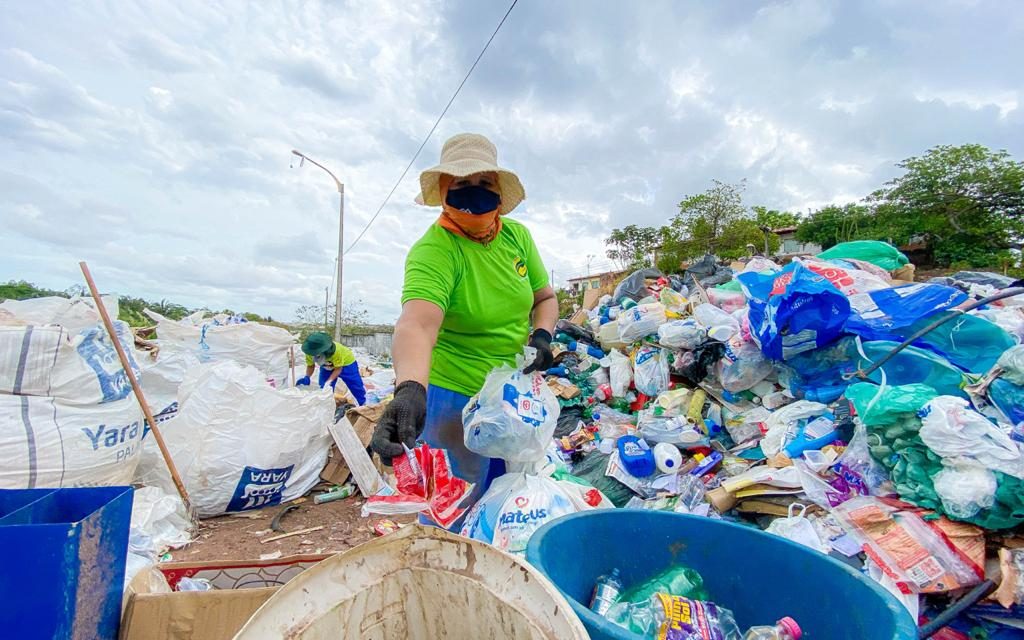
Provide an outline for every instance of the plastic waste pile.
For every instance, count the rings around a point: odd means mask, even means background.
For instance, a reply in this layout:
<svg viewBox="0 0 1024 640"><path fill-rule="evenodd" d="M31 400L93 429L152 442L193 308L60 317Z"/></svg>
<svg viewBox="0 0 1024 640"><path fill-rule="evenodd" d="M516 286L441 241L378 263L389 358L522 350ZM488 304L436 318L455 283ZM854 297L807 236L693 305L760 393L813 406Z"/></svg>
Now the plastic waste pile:
<svg viewBox="0 0 1024 640"><path fill-rule="evenodd" d="M967 271L928 283L901 280L913 271L900 251L885 243L862 241L836 245L818 256L797 258L783 266L760 256L725 267L710 255L677 276L646 269L629 275L595 305L556 325L554 365L536 390L550 389L561 411L547 453L563 479L576 478L599 490L615 507L664 510L741 522L853 564L897 596L916 618L930 619L966 590L987 578L1000 583L999 562L1004 566L1003 606L987 600L968 610L955 624L1000 630L999 617L1020 619L1023 609L1017 566L1024 542L1024 345L1024 296L1007 298L963 313L962 308L1011 285L1011 278ZM728 613L700 592L668 589L608 600L604 613L615 622L651 638L681 609L722 629L711 635L681 635L687 638L741 638ZM748 637L798 637L782 626ZM508 495L508 481L496 484L490 493ZM952 319L927 332L919 331L947 315ZM912 338L910 345L891 356L900 343ZM530 482L519 481L516 488L526 493Z"/></svg>

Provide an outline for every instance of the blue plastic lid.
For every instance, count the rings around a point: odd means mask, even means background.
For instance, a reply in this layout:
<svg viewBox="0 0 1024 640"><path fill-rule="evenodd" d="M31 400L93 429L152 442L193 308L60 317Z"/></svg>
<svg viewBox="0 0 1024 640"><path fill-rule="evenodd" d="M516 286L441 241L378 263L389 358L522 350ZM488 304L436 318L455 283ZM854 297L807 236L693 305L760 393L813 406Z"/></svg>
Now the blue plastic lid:
<svg viewBox="0 0 1024 640"><path fill-rule="evenodd" d="M618 438L617 445L620 459L626 471L635 477L641 478L649 476L654 473L656 466L653 451L639 437L632 435L628 435Z"/></svg>

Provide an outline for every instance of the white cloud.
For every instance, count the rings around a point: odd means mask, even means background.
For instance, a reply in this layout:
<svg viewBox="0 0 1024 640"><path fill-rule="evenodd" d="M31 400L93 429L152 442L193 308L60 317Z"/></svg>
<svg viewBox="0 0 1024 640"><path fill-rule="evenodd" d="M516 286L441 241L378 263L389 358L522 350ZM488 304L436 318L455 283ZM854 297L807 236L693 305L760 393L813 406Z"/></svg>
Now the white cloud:
<svg viewBox="0 0 1024 640"><path fill-rule="evenodd" d="M289 319L297 306L319 302L335 271L338 196L330 179L315 167L289 168L293 147L330 166L346 185L346 245L370 220L504 11L498 5L430 0L359 3L237 4L192 1L112 4L88 0L80 4L12 3L0 25L0 222L0 278L23 278L60 290L79 280L77 259L88 259L102 287L140 296L247 310ZM861 198L894 174L893 163L940 143L979 142L1024 155L1018 61L1024 37L1011 5L993 4L779 1L760 5L663 1L631 5L574 1L518 5L390 203L345 261L345 300L362 300L376 320L389 321L398 313L404 254L438 213L412 204L418 171L436 162L443 139L462 130L480 131L495 140L502 163L520 173L529 197L514 215L529 227L557 280L583 273L608 266L603 240L614 226L664 224L684 196L705 189L712 179L747 180L749 204L798 209Z"/></svg>

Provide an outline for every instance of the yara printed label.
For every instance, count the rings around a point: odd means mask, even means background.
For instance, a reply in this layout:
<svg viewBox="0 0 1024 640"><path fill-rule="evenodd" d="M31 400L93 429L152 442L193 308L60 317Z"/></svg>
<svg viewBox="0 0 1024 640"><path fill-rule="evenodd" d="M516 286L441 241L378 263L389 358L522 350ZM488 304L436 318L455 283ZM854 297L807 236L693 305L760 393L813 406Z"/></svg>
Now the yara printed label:
<svg viewBox="0 0 1024 640"><path fill-rule="evenodd" d="M274 469L261 469L247 466L244 470L226 511L233 512L259 508L275 505L280 503L285 484L293 470L294 464L287 467Z"/></svg>

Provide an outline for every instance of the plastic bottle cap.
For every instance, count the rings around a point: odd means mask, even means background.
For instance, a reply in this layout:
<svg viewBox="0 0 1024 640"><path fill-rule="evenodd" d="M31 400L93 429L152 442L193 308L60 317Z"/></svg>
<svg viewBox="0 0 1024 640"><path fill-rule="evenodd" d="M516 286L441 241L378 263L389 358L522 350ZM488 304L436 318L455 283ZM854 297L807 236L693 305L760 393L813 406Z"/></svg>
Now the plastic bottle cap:
<svg viewBox="0 0 1024 640"><path fill-rule="evenodd" d="M794 619L787 616L779 620L777 624L778 626L783 628L794 640L799 640L802 636L802 630Z"/></svg>

